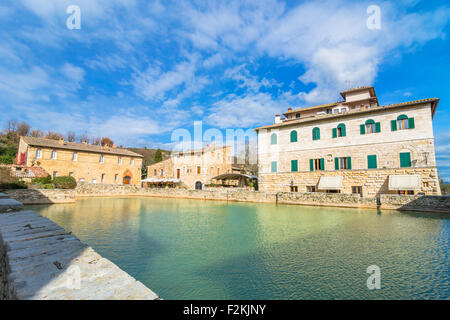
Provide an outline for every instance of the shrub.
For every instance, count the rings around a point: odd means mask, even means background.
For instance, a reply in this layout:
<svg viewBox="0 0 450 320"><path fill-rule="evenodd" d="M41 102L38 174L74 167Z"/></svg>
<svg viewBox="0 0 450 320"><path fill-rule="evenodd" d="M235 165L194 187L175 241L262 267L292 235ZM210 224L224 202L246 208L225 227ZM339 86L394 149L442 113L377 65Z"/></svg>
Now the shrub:
<svg viewBox="0 0 450 320"><path fill-rule="evenodd" d="M41 184L40 187L42 189L55 189L55 185L52 183L48 183L50 184Z"/></svg>
<svg viewBox="0 0 450 320"><path fill-rule="evenodd" d="M0 190L3 189L3 190L20 189L27 189L27 185L24 182L20 181L16 181L18 182L4 183L0 183Z"/></svg>
<svg viewBox="0 0 450 320"><path fill-rule="evenodd" d="M45 176L47 177L36 178L35 177L32 181L33 184L50 184L52 183L52 179L50 175Z"/></svg>
<svg viewBox="0 0 450 320"><path fill-rule="evenodd" d="M53 181L53 185L54 184L56 188L63 189L75 189L77 184L75 178L68 176L62 176L60 177L55 177Z"/></svg>

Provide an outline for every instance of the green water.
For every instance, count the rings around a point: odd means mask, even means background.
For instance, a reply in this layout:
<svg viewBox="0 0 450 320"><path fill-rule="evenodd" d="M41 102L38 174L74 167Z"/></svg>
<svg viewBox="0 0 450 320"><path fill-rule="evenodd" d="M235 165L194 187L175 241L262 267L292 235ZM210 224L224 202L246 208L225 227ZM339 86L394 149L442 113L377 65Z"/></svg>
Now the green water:
<svg viewBox="0 0 450 320"><path fill-rule="evenodd" d="M294 206L267 204L233 203L193 200L145 198L92 198L78 201L74 204L30 207L59 224L149 287L164 299L422 299L450 299L449 251L450 215L389 212L384 211ZM371 264L381 268L381 290L368 290L366 283L369 276L366 271Z"/></svg>

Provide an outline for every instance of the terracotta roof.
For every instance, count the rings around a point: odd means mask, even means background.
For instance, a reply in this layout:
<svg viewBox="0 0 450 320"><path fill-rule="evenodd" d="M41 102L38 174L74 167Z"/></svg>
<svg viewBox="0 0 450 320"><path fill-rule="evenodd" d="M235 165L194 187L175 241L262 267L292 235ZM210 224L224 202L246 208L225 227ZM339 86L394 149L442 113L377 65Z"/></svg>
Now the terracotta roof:
<svg viewBox="0 0 450 320"><path fill-rule="evenodd" d="M126 156L143 158L143 156L137 153L130 151L126 149L118 148L105 147L80 143L64 141L62 146L58 140L49 139L41 138L37 138L24 136L20 138L29 145L40 147L45 147L59 149L70 150L91 152L95 153L119 155Z"/></svg>
<svg viewBox="0 0 450 320"><path fill-rule="evenodd" d="M372 107L367 109L361 110L357 109L355 110L351 110L347 112L338 114L334 114L318 115L314 117L292 120L279 123L256 128L255 130L266 129L293 125L301 123L305 123L323 120L325 119L345 117L357 114L360 114L376 112L384 110L407 106L416 105L431 102L432 104L432 114L434 115L436 109L440 99L436 98L427 98L429 99L424 99L394 104L382 106Z"/></svg>
<svg viewBox="0 0 450 320"><path fill-rule="evenodd" d="M349 89L341 92L341 94L346 93L348 93L360 91L368 89L374 89L374 87L372 86L361 86L363 87L358 87Z"/></svg>
<svg viewBox="0 0 450 320"><path fill-rule="evenodd" d="M346 101L341 101L339 102L331 103L319 105L307 107L300 108L294 109L296 110L289 111L283 114L283 115L287 115L293 113L301 112L302 111L311 110L319 108L329 107L337 105L339 103L343 103Z"/></svg>

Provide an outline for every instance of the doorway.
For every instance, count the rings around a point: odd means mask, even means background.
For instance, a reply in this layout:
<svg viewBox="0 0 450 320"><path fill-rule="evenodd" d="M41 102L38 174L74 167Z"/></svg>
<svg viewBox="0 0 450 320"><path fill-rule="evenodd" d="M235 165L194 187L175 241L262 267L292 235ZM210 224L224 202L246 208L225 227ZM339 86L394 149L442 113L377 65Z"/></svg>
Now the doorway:
<svg viewBox="0 0 450 320"><path fill-rule="evenodd" d="M202 190L202 182L198 181L195 183L195 189L198 190Z"/></svg>

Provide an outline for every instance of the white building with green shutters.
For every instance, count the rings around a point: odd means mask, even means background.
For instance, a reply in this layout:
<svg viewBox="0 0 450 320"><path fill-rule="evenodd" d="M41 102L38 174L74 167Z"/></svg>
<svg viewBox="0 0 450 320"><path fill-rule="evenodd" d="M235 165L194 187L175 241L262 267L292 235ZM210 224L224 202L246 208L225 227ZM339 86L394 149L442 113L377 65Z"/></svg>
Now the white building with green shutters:
<svg viewBox="0 0 450 320"><path fill-rule="evenodd" d="M357 193L370 198L386 193L413 194L440 194L436 164L432 121L440 99L433 98L382 106L379 103L373 87L361 87L341 92L343 101L298 109L289 108L283 116L275 115L275 123L257 129L258 143L259 186L261 191L274 192L308 192Z"/></svg>

